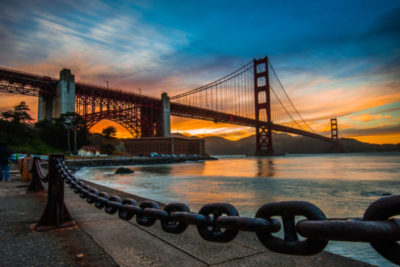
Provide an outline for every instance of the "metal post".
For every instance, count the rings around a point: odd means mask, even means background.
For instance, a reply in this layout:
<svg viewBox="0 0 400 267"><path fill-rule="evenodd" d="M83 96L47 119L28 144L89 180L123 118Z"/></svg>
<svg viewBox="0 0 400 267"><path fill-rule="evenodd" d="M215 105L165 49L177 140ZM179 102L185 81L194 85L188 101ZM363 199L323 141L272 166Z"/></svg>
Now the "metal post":
<svg viewBox="0 0 400 267"><path fill-rule="evenodd" d="M64 159L64 155L60 154L53 154L49 156L48 175L48 190L47 203L44 211L38 223L35 227L35 231L45 231L57 228L69 227L75 225L75 223L72 218L64 202L64 180L60 177L56 167L57 159Z"/></svg>

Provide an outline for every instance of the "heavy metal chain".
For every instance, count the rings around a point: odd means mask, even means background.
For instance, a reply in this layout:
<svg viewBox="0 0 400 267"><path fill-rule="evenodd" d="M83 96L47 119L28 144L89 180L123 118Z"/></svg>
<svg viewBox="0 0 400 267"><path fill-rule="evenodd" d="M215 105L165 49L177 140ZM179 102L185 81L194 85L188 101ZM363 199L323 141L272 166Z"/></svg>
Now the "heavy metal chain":
<svg viewBox="0 0 400 267"><path fill-rule="evenodd" d="M203 206L198 213L191 212L189 207L183 203L169 203L162 211L155 201L144 201L138 206L135 200L129 198L122 200L117 196L110 196L104 192L100 192L74 176L68 168L63 160L57 159L56 166L60 175L75 193L100 209L104 208L105 212L109 214L114 214L118 212L118 216L124 220L131 220L136 214L136 222L143 226L151 226L160 219L162 229L166 232L176 234L184 232L189 225L196 225L200 236L207 241L218 242L228 242L233 240L237 235L239 231L255 232L260 242L267 248L275 252L296 255L311 255L321 252L327 245L330 240L358 242L368 242L381 255L392 262L400 265L400 246L396 241L400 241L400 220L393 217L400 215L400 195L384 197L372 203L365 212L363 218L327 219L323 212L316 206L308 202L302 201L288 201L268 203L259 208L254 218L246 217L240 217L236 208L228 203L214 203ZM282 226L275 216L281 217L284 233L283 239L272 234L280 230ZM296 223L295 216L302 216L306 218ZM305 240L299 240L298 234L306 238Z"/></svg>
<svg viewBox="0 0 400 267"><path fill-rule="evenodd" d="M32 165L30 172L36 171L37 174L40 180L44 182L48 182L48 178L45 174L44 176L42 169L40 165L40 158L36 158L38 159L34 159Z"/></svg>

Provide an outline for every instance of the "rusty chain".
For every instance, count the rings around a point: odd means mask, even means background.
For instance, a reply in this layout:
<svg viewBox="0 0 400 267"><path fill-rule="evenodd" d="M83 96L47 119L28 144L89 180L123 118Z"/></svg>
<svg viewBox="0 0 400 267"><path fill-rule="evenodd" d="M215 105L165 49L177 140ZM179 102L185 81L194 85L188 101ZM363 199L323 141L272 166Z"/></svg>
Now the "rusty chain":
<svg viewBox="0 0 400 267"><path fill-rule="evenodd" d="M130 221L136 214L136 222L140 225L148 227L154 225L156 221L160 220L162 229L166 232L176 234L184 232L189 225L196 225L201 237L207 241L218 242L222 243L232 241L240 231L255 232L260 242L267 248L275 252L296 255L311 255L321 252L327 245L330 240L358 242L368 242L382 256L394 263L400 264L400 246L397 242L400 238L400 220L393 217L400 214L400 195L396 195L384 197L370 204L362 218L328 219L318 207L308 202L302 201L288 201L268 203L259 208L254 218L246 217L239 217L239 213L233 205L226 203L214 203L203 206L198 213L191 212L189 207L183 203L170 203L161 210L155 201L143 201L138 207L135 200L129 198L122 200L117 196L110 196L104 192L100 192L74 176L63 160L58 160L56 166L60 175L74 192L82 198L86 198L87 202L100 209L104 208L105 212L109 214L118 213L119 218ZM282 217L284 239L273 235L281 229L281 222L273 217ZM296 223L295 216L302 216L306 218ZM299 235L307 239L299 241Z"/></svg>

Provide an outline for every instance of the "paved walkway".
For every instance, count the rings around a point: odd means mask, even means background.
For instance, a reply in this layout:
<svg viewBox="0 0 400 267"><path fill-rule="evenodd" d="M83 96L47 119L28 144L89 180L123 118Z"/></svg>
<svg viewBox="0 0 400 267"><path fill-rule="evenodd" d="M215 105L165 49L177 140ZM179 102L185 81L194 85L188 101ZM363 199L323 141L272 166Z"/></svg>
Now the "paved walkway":
<svg viewBox="0 0 400 267"><path fill-rule="evenodd" d="M163 232L158 221L154 226L147 228L135 224L135 218L128 222L118 219L118 215L109 215L84 201L69 188L65 187L65 203L78 226L70 228L39 233L31 230L40 217L46 202L46 193L26 193L27 183L21 181L18 175L13 174L11 183L0 183L0 266L17 266L21 265L48 266L78 265L91 266L207 266L358 266L368 266L369 265L348 258L325 252L312 256L305 257L284 255L271 252L260 244L254 233L247 233L241 232L235 240L226 244L218 244L205 241L201 239L194 226L190 226L183 234L175 235ZM99 190L104 191L124 197L130 197L140 201L144 199L132 195L96 185Z"/></svg>

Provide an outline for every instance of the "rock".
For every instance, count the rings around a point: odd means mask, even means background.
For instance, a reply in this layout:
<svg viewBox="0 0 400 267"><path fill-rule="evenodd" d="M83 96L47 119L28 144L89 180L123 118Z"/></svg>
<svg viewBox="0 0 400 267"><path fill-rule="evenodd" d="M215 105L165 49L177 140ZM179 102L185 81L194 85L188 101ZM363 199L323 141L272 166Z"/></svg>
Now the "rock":
<svg viewBox="0 0 400 267"><path fill-rule="evenodd" d="M119 168L115 171L115 174L127 174L134 173L134 170L128 169L130 168L121 167Z"/></svg>

